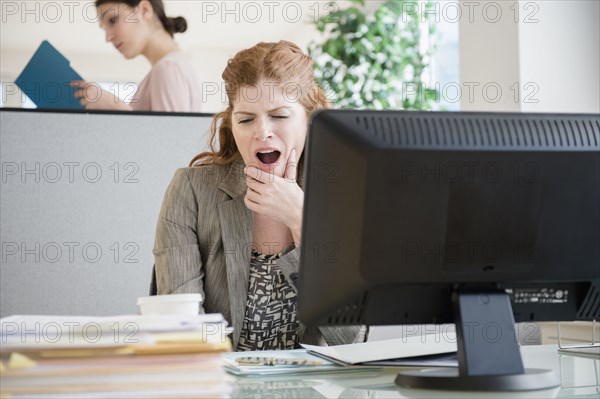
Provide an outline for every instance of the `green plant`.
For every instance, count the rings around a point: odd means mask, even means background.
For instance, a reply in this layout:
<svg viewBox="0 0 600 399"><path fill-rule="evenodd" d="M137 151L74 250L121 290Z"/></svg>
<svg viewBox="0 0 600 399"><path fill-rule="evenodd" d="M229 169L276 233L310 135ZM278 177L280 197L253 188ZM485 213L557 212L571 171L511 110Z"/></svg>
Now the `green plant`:
<svg viewBox="0 0 600 399"><path fill-rule="evenodd" d="M439 97L438 91L427 87L422 78L435 47L436 30L435 25L428 13L421 12L433 7L432 3L421 3L417 0L390 0L377 2L378 7L372 12L373 1L366 5L364 0L351 0L347 8L339 9L315 21L316 27L324 36L324 42L313 41L309 45L309 53L315 61L315 75L317 80L324 88L336 106L341 108L408 109L428 110L432 108L433 104ZM423 47L422 26L421 20L425 22L430 44Z"/></svg>

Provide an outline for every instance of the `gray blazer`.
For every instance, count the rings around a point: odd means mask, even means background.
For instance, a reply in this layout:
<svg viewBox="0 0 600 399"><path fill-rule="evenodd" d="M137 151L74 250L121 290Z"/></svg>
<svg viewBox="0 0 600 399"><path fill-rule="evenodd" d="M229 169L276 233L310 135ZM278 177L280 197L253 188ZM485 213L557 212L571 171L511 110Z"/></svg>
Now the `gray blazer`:
<svg viewBox="0 0 600 399"><path fill-rule="evenodd" d="M244 197L247 188L242 161L229 166L209 165L177 170L166 192L158 220L154 249L157 286L157 294L202 293L204 298L200 313L222 313L235 330L232 336L234 351L237 346L244 318L249 278L249 270L252 242L253 213L245 206ZM299 342L321 345L333 345L365 341L367 329L363 326L317 328L300 325ZM278 259L277 264L288 281L295 287L292 275L298 273L300 249L296 248Z"/></svg>

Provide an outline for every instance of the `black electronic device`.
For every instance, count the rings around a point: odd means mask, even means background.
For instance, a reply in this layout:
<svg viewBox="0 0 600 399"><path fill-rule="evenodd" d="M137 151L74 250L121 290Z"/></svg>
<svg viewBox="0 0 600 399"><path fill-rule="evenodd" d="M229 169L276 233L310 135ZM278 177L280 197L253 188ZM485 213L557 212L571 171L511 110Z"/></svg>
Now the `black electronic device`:
<svg viewBox="0 0 600 399"><path fill-rule="evenodd" d="M593 320L600 318L600 114L558 114L321 110L310 119L304 170L305 195L299 283L298 319L312 325L456 323L459 368L399 374L397 384L407 387L483 390L531 390L548 388L559 384L547 370L524 370L514 327L515 321Z"/></svg>

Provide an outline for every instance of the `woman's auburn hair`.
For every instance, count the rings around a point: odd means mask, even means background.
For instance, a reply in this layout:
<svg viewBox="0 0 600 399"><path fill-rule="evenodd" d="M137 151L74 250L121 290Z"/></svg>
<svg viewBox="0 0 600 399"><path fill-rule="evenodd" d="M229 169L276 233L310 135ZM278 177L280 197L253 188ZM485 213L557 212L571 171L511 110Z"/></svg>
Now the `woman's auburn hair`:
<svg viewBox="0 0 600 399"><path fill-rule="evenodd" d="M238 95L241 88L256 86L262 80L276 83L286 87L289 83L299 95L298 100L308 115L320 108L327 108L331 106L322 88L315 82L313 70L313 60L307 55L295 44L288 41L270 42L262 42L248 49L240 51L229 61L222 75L224 82L229 103L227 108L214 116L210 129L209 151L201 152L190 161L190 166L213 165L231 165L241 157L235 142L232 129L233 100ZM217 150L217 134L219 146Z"/></svg>

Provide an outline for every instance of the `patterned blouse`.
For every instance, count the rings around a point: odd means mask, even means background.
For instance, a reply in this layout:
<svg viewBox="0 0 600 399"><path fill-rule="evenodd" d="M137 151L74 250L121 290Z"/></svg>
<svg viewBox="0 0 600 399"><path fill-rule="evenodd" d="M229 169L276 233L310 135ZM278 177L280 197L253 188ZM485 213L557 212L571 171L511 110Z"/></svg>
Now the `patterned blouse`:
<svg viewBox="0 0 600 399"><path fill-rule="evenodd" d="M297 294L293 287L289 284L276 262L283 254L266 255L257 253L253 250L251 256L248 293L244 319L237 351L263 350L295 349L300 348L297 335L298 323L296 316L297 300Z"/></svg>

